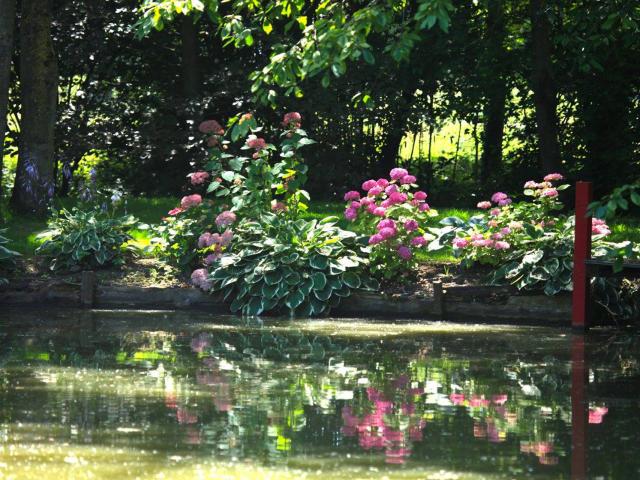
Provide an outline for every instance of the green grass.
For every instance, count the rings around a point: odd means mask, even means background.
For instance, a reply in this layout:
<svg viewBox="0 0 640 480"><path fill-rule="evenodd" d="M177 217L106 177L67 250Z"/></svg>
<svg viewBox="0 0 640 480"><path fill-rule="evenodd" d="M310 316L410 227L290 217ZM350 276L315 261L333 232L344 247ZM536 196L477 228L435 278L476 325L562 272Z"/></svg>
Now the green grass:
<svg viewBox="0 0 640 480"><path fill-rule="evenodd" d="M11 240L9 247L27 256L32 255L39 244L35 237L46 228L46 220L25 216L9 216L0 228L7 228L6 236ZM173 197L158 197L156 198L141 198L129 199L126 207L128 213L133 215L143 223L150 224L158 224L162 217L166 216L168 211L177 205L177 199ZM343 228L354 229L354 225L343 218L344 202L312 202L308 211L301 216L307 219L321 219L331 215L340 218L339 225ZM611 223L612 233L608 240L618 242L629 240L635 243L640 243L640 219L622 219ZM438 252L419 251L416 256L423 262L457 262L449 250ZM439 215L434 220L454 216L466 220L474 214L474 210L451 208L438 209ZM150 237L148 230L133 230L132 235L137 246L146 246L149 242ZM58 208L69 208L73 206L73 201L68 199L56 202Z"/></svg>

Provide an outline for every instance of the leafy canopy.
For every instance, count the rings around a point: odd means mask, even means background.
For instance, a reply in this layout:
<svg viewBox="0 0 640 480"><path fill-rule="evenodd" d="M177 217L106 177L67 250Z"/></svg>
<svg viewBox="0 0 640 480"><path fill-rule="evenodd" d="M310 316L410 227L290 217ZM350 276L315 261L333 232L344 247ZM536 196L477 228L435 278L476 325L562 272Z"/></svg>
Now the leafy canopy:
<svg viewBox="0 0 640 480"><path fill-rule="evenodd" d="M254 46L258 35L284 34L280 40L272 45L268 63L261 69L251 73L252 91L261 103L274 102L277 95L275 87L283 88L285 95L304 96L298 82L321 74L323 87L331 83L331 76L340 77L346 73L348 62L363 60L372 65L375 61L370 38L375 33L384 38L385 46L383 51L397 61L405 60L421 37L421 33L436 26L447 32L450 22L450 12L454 9L451 0L418 0L414 3L395 0L350 3L327 0L318 3L299 0L236 0L227 3L216 0L143 0L137 28L139 36L146 36L153 30L162 30L167 23L182 15L192 15L196 21L205 14L215 24L225 45L233 45L237 48Z"/></svg>

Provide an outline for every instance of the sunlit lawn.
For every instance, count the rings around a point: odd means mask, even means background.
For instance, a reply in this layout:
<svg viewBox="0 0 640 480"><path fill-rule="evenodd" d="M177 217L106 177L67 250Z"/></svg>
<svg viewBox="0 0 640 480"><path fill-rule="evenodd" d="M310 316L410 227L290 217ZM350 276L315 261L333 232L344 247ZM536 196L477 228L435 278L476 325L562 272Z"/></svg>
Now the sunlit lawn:
<svg viewBox="0 0 640 480"><path fill-rule="evenodd" d="M6 234L12 241L11 247L24 255L32 255L38 244L36 237L46 226L46 221L23 216L10 216L2 227L8 230ZM155 198L141 198L129 199L126 206L126 211L139 219L141 223L153 225L159 223L162 217L166 216L168 211L176 206L177 200L173 197L157 197ZM344 202L312 202L309 209L302 217L309 219L320 219L329 216L337 216L341 227L358 231L358 226L346 221L343 216ZM618 242L628 240L635 242L640 242L640 220L634 219L623 219L611 224L612 232L609 240ZM421 261L458 262L452 255L451 250L447 249L439 252L431 252L421 251L416 254ZM439 219L451 216L455 216L466 220L474 214L474 210L451 208L438 209L439 216L434 219L434 224ZM151 235L148 230L133 230L132 235L137 245L142 248L149 243ZM57 202L57 208L69 208L74 204L70 199Z"/></svg>

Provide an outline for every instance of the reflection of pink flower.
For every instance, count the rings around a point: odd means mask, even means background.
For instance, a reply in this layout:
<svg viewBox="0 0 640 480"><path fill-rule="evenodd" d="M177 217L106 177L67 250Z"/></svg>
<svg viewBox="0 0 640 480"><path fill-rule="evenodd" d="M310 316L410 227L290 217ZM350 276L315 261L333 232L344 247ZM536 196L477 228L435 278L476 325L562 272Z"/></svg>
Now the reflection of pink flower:
<svg viewBox="0 0 640 480"><path fill-rule="evenodd" d="M191 350L197 353L202 353L206 348L210 346L211 342L211 337L207 334L199 334L194 336L191 342Z"/></svg>
<svg viewBox="0 0 640 480"><path fill-rule="evenodd" d="M493 395L491 399L491 402L496 405L503 405L507 402L508 398L507 394L499 394L497 395Z"/></svg>
<svg viewBox="0 0 640 480"><path fill-rule="evenodd" d="M178 423L183 424L194 424L198 422L198 417L196 414L192 413L187 409L183 407L178 407L176 411L176 415L177 417Z"/></svg>
<svg viewBox="0 0 640 480"><path fill-rule="evenodd" d="M470 407L483 408L488 407L490 402L482 396L472 396L472 397L469 402Z"/></svg>
<svg viewBox="0 0 640 480"><path fill-rule="evenodd" d="M601 424L604 416L608 413L608 407L596 407L589 409L588 422L591 424Z"/></svg>
<svg viewBox="0 0 640 480"><path fill-rule="evenodd" d="M454 405L463 405L465 400L465 395L463 394L452 393L449 398Z"/></svg>

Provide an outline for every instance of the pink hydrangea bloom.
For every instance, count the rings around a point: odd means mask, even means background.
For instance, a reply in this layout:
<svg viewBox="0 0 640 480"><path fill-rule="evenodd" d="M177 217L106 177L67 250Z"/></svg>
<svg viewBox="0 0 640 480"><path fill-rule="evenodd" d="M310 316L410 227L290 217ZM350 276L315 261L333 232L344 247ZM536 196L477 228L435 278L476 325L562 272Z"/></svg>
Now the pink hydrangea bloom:
<svg viewBox="0 0 640 480"><path fill-rule="evenodd" d="M386 213L386 209L383 207L376 207L373 211L373 213L374 215L384 217Z"/></svg>
<svg viewBox="0 0 640 480"><path fill-rule="evenodd" d="M375 186L377 186L377 184L375 180L370 179L370 180L365 181L362 185L362 190L367 191L367 192L372 188Z"/></svg>
<svg viewBox="0 0 640 480"><path fill-rule="evenodd" d="M496 241L493 246L496 250L505 250L510 248L510 244L508 242L504 241Z"/></svg>
<svg viewBox="0 0 640 480"><path fill-rule="evenodd" d="M511 228L507 227L505 227L501 229L501 233L504 235L507 235L511 233Z"/></svg>
<svg viewBox="0 0 640 480"><path fill-rule="evenodd" d="M394 180L400 180L400 179L408 174L407 170L402 168L395 168L390 171L390 178Z"/></svg>
<svg viewBox="0 0 640 480"><path fill-rule="evenodd" d="M393 205L393 202L389 199L383 200L380 204L381 207L388 208Z"/></svg>
<svg viewBox="0 0 640 480"><path fill-rule="evenodd" d="M496 220L492 219L493 220L488 221L488 225L493 228L497 227L498 226L498 222Z"/></svg>
<svg viewBox="0 0 640 480"><path fill-rule="evenodd" d="M405 193L399 192L393 192L393 193L389 195L389 199L392 203L397 204L403 203L408 200L407 199L407 195Z"/></svg>
<svg viewBox="0 0 640 480"><path fill-rule="evenodd" d="M396 224L394 220L390 219L383 219L378 223L376 227L378 231L382 229L383 228L391 228L395 229L396 228Z"/></svg>
<svg viewBox="0 0 640 480"><path fill-rule="evenodd" d="M543 180L546 182L559 181L564 179L564 177L559 173L550 173L545 176Z"/></svg>
<svg viewBox="0 0 640 480"><path fill-rule="evenodd" d="M506 198L497 202L498 206L502 207L505 206L506 206L512 203L512 199L508 198Z"/></svg>
<svg viewBox="0 0 640 480"><path fill-rule="evenodd" d="M422 236L418 236L413 238L412 237L411 244L412 246L419 247L425 246L427 243L426 237Z"/></svg>
<svg viewBox="0 0 640 480"><path fill-rule="evenodd" d="M539 187L538 183L532 180L528 180L524 185L524 188L527 189L535 189Z"/></svg>
<svg viewBox="0 0 640 480"><path fill-rule="evenodd" d="M374 214L375 210L377 207L376 203L374 201L366 206L366 209L368 213Z"/></svg>
<svg viewBox="0 0 640 480"><path fill-rule="evenodd" d="M192 173L190 176L190 180L192 185L200 185L207 181L210 177L209 173L205 171L199 171Z"/></svg>
<svg viewBox="0 0 640 480"><path fill-rule="evenodd" d="M200 132L205 133L212 133L218 135L223 135L224 131L223 127L215 120L209 120L201 122L198 128Z"/></svg>
<svg viewBox="0 0 640 480"><path fill-rule="evenodd" d="M368 190L368 195L371 196L376 196L382 193L383 191L384 190L380 187L376 185L374 186Z"/></svg>
<svg viewBox="0 0 640 480"><path fill-rule="evenodd" d="M363 197L365 198L360 199L360 204L365 207L369 206L374 200L368 197Z"/></svg>
<svg viewBox="0 0 640 480"><path fill-rule="evenodd" d="M517 221L513 221L509 223L509 228L511 228L513 230L519 230L523 228L523 226L522 222Z"/></svg>
<svg viewBox="0 0 640 480"><path fill-rule="evenodd" d="M599 235L609 235L611 232L610 228L607 226L604 220L596 218L595 217L592 221L592 234Z"/></svg>
<svg viewBox="0 0 640 480"><path fill-rule="evenodd" d="M181 207L176 207L168 212L168 215L174 216L179 214L185 211L185 209Z"/></svg>
<svg viewBox="0 0 640 480"><path fill-rule="evenodd" d="M359 200L360 198L360 193L356 191L349 191L345 193L344 198L345 201Z"/></svg>
<svg viewBox="0 0 640 480"><path fill-rule="evenodd" d="M198 248L202 249L203 248L208 247L213 244L212 237L211 239L212 236L210 232L206 232L202 234L201 234L198 240Z"/></svg>
<svg viewBox="0 0 640 480"><path fill-rule="evenodd" d="M194 194L183 197L181 201L181 206L183 209L187 209L201 204L202 202L202 197L198 194Z"/></svg>
<svg viewBox="0 0 640 480"><path fill-rule="evenodd" d="M503 236L501 233L498 232L493 234L492 233L491 238L494 240L502 240Z"/></svg>
<svg viewBox="0 0 640 480"><path fill-rule="evenodd" d="M558 191L554 188L545 188L542 192L542 196L553 198L558 196Z"/></svg>
<svg viewBox="0 0 640 480"><path fill-rule="evenodd" d="M345 210L344 215L346 219L350 221L355 221L353 220L357 219L358 213L357 209L353 208L354 207L350 207Z"/></svg>
<svg viewBox="0 0 640 480"><path fill-rule="evenodd" d="M491 200L493 203L497 203L501 200L508 198L508 195L503 192L496 192L491 196Z"/></svg>
<svg viewBox="0 0 640 480"><path fill-rule="evenodd" d="M359 209L361 207L361 203L357 201L352 201L350 205L351 208Z"/></svg>
<svg viewBox="0 0 640 480"><path fill-rule="evenodd" d="M230 244L234 237L234 235L232 231L228 229L226 229L222 234L219 241L221 246L224 247L228 246Z"/></svg>
<svg viewBox="0 0 640 480"><path fill-rule="evenodd" d="M399 191L397 185L395 184L390 184L384 190L387 195L391 195L391 194Z"/></svg>
<svg viewBox="0 0 640 480"><path fill-rule="evenodd" d="M262 138L260 138L255 135L249 135L246 141L246 145L250 148L260 151L266 147L266 140Z"/></svg>
<svg viewBox="0 0 640 480"><path fill-rule="evenodd" d="M457 237L453 239L452 244L454 248L458 248L459 249L467 247L469 245L469 241L468 240L464 238Z"/></svg>
<svg viewBox="0 0 640 480"><path fill-rule="evenodd" d="M384 241L384 238L378 233L379 234L375 234L370 237L368 242L370 245L374 245L380 243Z"/></svg>
<svg viewBox="0 0 640 480"><path fill-rule="evenodd" d="M404 228L408 231L414 231L418 229L418 223L416 220L412 219L405 221L404 226Z"/></svg>
<svg viewBox="0 0 640 480"><path fill-rule="evenodd" d="M416 193L415 191L414 198L415 200L422 201L426 200L427 196L427 193L423 191L417 191Z"/></svg>
<svg viewBox="0 0 640 480"><path fill-rule="evenodd" d="M385 178L381 178L377 180L377 185L383 188L386 188L389 184L390 182Z"/></svg>
<svg viewBox="0 0 640 480"><path fill-rule="evenodd" d="M489 247L493 246L494 241L490 239L486 239L482 238L482 239L473 240L471 243L472 246L477 247Z"/></svg>
<svg viewBox="0 0 640 480"><path fill-rule="evenodd" d="M491 210L490 213L491 216L499 216L501 212L500 209L496 208L495 208Z"/></svg>
<svg viewBox="0 0 640 480"><path fill-rule="evenodd" d="M402 259L407 260L411 259L412 255L412 252L410 248L406 246L402 245L400 245L397 250L398 254Z"/></svg>
<svg viewBox="0 0 640 480"><path fill-rule="evenodd" d="M302 118L299 112L289 112L284 115L282 124L286 127L292 126L296 128L298 128L301 126L301 122Z"/></svg>
<svg viewBox="0 0 640 480"><path fill-rule="evenodd" d="M228 211L223 211L216 217L215 222L218 227L225 227L231 225L235 222L237 218L234 212Z"/></svg>
<svg viewBox="0 0 640 480"><path fill-rule="evenodd" d="M381 237L385 240L386 240L395 236L397 232L394 228L385 227L381 229L380 229L379 233Z"/></svg>
<svg viewBox="0 0 640 480"><path fill-rule="evenodd" d="M491 202L487 201L482 201L477 204L477 208L483 209L487 209L491 208Z"/></svg>
<svg viewBox="0 0 640 480"><path fill-rule="evenodd" d="M400 179L400 183L404 185L411 184L415 184L417 180L415 176L411 175L406 175Z"/></svg>
<svg viewBox="0 0 640 480"><path fill-rule="evenodd" d="M273 200L271 203L271 209L272 211L277 213L279 212L283 212L287 210L287 206L284 202L280 201Z"/></svg>
<svg viewBox="0 0 640 480"><path fill-rule="evenodd" d="M191 281L193 285L204 290L208 290L211 288L211 284L208 278L208 273L206 269L202 268L196 270L192 272L191 277Z"/></svg>
<svg viewBox="0 0 640 480"><path fill-rule="evenodd" d="M418 208L420 212L429 211L430 209L430 207L428 203L421 203Z"/></svg>

